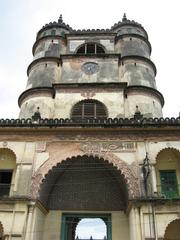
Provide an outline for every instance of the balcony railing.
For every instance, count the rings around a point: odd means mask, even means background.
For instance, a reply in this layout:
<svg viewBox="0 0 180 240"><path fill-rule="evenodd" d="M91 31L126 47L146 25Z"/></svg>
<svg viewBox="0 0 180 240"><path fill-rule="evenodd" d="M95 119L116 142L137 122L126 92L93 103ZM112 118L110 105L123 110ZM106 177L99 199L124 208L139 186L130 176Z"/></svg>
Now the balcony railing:
<svg viewBox="0 0 180 240"><path fill-rule="evenodd" d="M0 197L6 196L10 196L9 195L11 184L1 183L0 184Z"/></svg>
<svg viewBox="0 0 180 240"><path fill-rule="evenodd" d="M177 185L166 190L167 191L162 191L162 187L161 185L157 185L158 195L163 197L167 199L175 199L180 198L180 184L178 185Z"/></svg>

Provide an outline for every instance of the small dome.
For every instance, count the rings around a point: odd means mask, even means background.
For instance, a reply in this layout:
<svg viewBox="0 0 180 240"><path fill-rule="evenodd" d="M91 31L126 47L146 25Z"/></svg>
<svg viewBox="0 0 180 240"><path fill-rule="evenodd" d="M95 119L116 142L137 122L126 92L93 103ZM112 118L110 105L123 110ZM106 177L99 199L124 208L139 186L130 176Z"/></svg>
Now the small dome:
<svg viewBox="0 0 180 240"><path fill-rule="evenodd" d="M120 22L114 24L111 28L112 31L114 31L118 32L120 29L128 27L129 28L133 28L131 29L137 28L140 29L144 36L145 35L147 39L148 37L148 35L146 31L143 27L142 25L137 22L136 22L133 20L131 20L127 19L125 12L122 19L122 21L118 21ZM132 33L134 33L133 30L132 31Z"/></svg>
<svg viewBox="0 0 180 240"><path fill-rule="evenodd" d="M37 39L39 35L46 30L52 28L62 28L67 31L71 31L73 30L68 24L64 23L62 16L61 14L57 22L56 21L52 22L49 23L44 25L39 31L37 34Z"/></svg>

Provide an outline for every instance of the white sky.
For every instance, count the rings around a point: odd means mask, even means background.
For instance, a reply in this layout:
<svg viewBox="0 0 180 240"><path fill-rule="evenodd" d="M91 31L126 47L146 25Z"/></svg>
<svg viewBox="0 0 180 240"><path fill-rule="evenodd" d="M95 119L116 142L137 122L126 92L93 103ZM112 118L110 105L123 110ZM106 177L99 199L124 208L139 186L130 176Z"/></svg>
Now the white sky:
<svg viewBox="0 0 180 240"><path fill-rule="evenodd" d="M79 239L89 238L89 240L92 235L93 239L95 238L98 239L103 239L106 234L106 226L102 219L94 218L84 218L86 219L82 219L78 224L76 228L76 237L78 236Z"/></svg>
<svg viewBox="0 0 180 240"><path fill-rule="evenodd" d="M180 37L180 0L153 0L149 1L143 0L113 0L109 1L101 0L92 0L88 1L82 0L27 0L1 0L0 7L0 27L1 31L0 46L0 118L17 118L19 111L17 100L19 95L25 88L27 79L26 70L32 59L32 46L35 40L36 34L43 25L52 21L57 21L60 14L63 14L63 20L75 29L90 28L110 28L116 22L122 19L123 13L126 12L127 16L130 20L134 20L142 24L148 32L150 41L152 46L152 52L151 59L155 64L157 68L157 75L156 79L158 90L163 94L165 99L164 116L178 116L180 110L179 97L179 82L180 80L179 71Z"/></svg>

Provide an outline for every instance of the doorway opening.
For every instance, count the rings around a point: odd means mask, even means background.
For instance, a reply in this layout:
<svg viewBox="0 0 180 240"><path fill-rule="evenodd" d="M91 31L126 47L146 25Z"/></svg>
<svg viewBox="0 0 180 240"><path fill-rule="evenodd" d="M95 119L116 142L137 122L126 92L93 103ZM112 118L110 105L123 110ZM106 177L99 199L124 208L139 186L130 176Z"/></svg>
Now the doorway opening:
<svg viewBox="0 0 180 240"><path fill-rule="evenodd" d="M100 239L104 240L105 239L110 240L112 239L111 235L111 215L109 214L77 214L65 213L62 215L61 236L61 240L75 240L80 239L78 240L85 239Z"/></svg>
<svg viewBox="0 0 180 240"><path fill-rule="evenodd" d="M75 233L75 239L107 239L107 228L105 222L100 218L82 218L77 225Z"/></svg>

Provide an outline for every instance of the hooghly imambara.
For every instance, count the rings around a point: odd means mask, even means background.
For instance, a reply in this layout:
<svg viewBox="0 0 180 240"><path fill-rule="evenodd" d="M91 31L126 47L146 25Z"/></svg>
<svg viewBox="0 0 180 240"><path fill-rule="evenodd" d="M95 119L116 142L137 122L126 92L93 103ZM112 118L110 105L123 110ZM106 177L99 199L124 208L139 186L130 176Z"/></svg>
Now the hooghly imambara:
<svg viewBox="0 0 180 240"><path fill-rule="evenodd" d="M83 219L99 218L106 224L106 240L180 240L180 118L163 118L162 109L164 102L163 95L156 89L156 67L150 58L151 52L151 47L146 30L138 23L128 19L125 14L121 21L115 24L109 29L99 29L75 30L65 23L61 15L57 22L51 22L42 27L39 31L32 49L33 59L27 69L28 80L26 89L19 97L18 101L20 112L18 119L0 119L0 239L7 240L76 240L76 228Z"/></svg>

